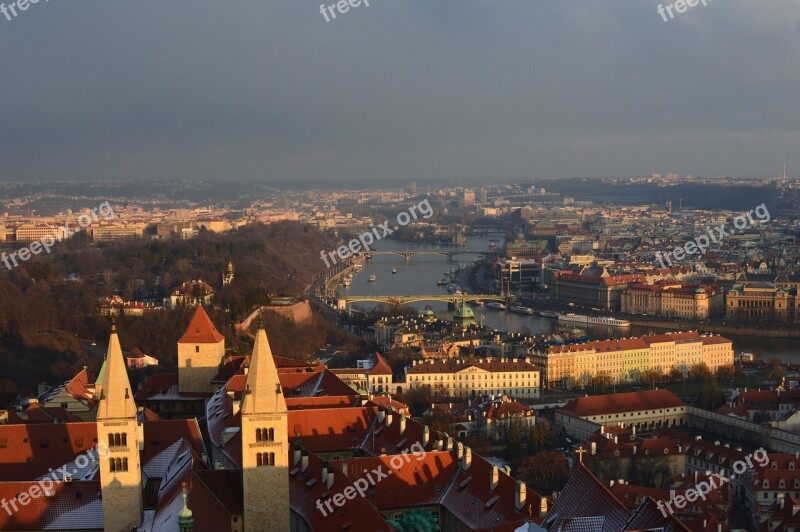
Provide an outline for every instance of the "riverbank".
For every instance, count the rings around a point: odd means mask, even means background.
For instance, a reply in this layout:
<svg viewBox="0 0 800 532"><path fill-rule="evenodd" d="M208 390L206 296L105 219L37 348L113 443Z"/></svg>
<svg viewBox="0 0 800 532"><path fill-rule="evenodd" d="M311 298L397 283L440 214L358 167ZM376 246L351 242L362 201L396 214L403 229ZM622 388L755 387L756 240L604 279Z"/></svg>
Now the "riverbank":
<svg viewBox="0 0 800 532"><path fill-rule="evenodd" d="M632 325L680 331L685 330L701 330L714 333L777 338L800 338L800 328L783 327L769 328L747 327L739 325L725 324L717 324L698 322L676 322L660 320L649 320L633 319L624 317L630 321Z"/></svg>

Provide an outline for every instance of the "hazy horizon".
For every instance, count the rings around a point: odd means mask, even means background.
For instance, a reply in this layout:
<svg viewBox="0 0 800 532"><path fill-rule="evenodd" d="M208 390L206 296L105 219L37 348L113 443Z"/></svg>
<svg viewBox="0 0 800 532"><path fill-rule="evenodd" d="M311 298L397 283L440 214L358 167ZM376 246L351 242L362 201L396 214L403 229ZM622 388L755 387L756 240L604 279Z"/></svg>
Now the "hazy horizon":
<svg viewBox="0 0 800 532"><path fill-rule="evenodd" d="M736 0L699 5L667 22L657 12L658 1L567 0L551 4L507 0L491 3L476 0L406 1L373 0L326 23L318 2L277 0L268 4L248 0L232 5L199 0L116 2L99 3L39 2L9 21L0 14L0 70L4 79L0 110L0 181L16 182L189 180L215 182L320 183L321 188L368 180L434 182L640 176L671 172L698 176L771 177L786 164L790 177L800 168L800 117L794 92L800 84L800 4L791 0L776 0L767 4Z"/></svg>

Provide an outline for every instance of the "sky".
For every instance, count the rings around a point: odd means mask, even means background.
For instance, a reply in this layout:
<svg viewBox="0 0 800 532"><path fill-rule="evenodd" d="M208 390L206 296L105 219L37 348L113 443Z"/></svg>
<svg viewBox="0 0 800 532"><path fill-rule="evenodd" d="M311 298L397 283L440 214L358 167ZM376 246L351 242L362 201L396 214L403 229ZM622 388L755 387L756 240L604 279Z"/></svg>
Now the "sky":
<svg viewBox="0 0 800 532"><path fill-rule="evenodd" d="M397 180L634 176L673 172L701 176L771 176L787 163L790 175L800 175L800 0L710 0L666 21L658 12L659 0L372 0L326 22L318 0L41 0L10 20L0 14L0 181L193 179L218 181Z"/></svg>

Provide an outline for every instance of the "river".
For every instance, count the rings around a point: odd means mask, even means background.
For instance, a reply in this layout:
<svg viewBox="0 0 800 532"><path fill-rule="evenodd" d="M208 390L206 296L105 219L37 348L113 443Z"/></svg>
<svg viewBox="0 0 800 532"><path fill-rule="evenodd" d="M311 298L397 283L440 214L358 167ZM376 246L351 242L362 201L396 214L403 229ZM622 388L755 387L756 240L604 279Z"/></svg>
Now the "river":
<svg viewBox="0 0 800 532"><path fill-rule="evenodd" d="M471 263L475 255L459 255L450 263L445 256L431 255L412 256L408 262L402 256L378 255L365 263L363 271L355 275L349 288L340 287L341 292L352 295L448 295L446 288L435 283L451 269L461 264ZM523 315L476 306L475 311L476 321L498 330L513 332L528 331L533 334L545 334L556 333L564 326L553 319ZM734 341L734 352L751 352L764 360L777 356L785 362L800 363L800 339L768 338L733 335L725 335ZM662 333L666 330L635 326L627 330L598 326L582 326L592 338L604 339L622 336L638 336L651 332ZM440 246L396 241L387 239L379 242L375 248L380 251L400 251L445 250ZM429 305L441 319L452 319L452 313L444 302L414 302L410 306L419 310ZM470 237L464 249L477 250L487 250L491 242L490 238ZM368 282L369 275L376 275L376 282ZM368 308L375 304L359 303L363 307ZM392 275L392 268L398 271Z"/></svg>

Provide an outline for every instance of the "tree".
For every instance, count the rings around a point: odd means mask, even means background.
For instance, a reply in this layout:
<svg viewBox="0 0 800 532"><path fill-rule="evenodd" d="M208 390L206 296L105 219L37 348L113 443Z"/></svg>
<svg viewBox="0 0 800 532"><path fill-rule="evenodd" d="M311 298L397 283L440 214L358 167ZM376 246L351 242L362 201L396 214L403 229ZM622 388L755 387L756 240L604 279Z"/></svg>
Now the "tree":
<svg viewBox="0 0 800 532"><path fill-rule="evenodd" d="M527 448L528 454L533 455L552 446L555 439L555 434L550 425L546 421L541 424L542 425L534 424L530 426L527 435Z"/></svg>
<svg viewBox="0 0 800 532"><path fill-rule="evenodd" d="M567 461L565 457L562 453L553 451L541 451L535 455L524 460L522 465L524 477L528 483L532 484L539 493L547 494L562 489L569 477L569 469Z"/></svg>
<svg viewBox="0 0 800 532"><path fill-rule="evenodd" d="M629 464L628 477L631 483L647 487L660 488L671 475L670 460L669 455L643 456L641 454L633 456Z"/></svg>
<svg viewBox="0 0 800 532"><path fill-rule="evenodd" d="M677 367L673 367L670 371L669 375L669 379L672 381L680 381L684 379L685 377L684 373L679 369Z"/></svg>
<svg viewBox="0 0 800 532"><path fill-rule="evenodd" d="M649 384L652 388L656 382L660 382L664 379L664 375L656 369L648 368L640 373L640 382Z"/></svg>
<svg viewBox="0 0 800 532"><path fill-rule="evenodd" d="M695 380L707 379L711 377L712 373L708 365L704 362L699 362L691 366L689 370L689 377Z"/></svg>
<svg viewBox="0 0 800 532"><path fill-rule="evenodd" d="M720 378L733 381L736 375L736 368L734 364L727 365L721 366L717 369L717 374Z"/></svg>
<svg viewBox="0 0 800 532"><path fill-rule="evenodd" d="M724 402L724 397L721 390L718 387L715 380L708 379L704 382L698 394L696 405L698 407L707 410L714 410L720 407Z"/></svg>
<svg viewBox="0 0 800 532"><path fill-rule="evenodd" d="M593 387L596 392L599 388L603 394L606 392L606 388L611 384L612 380L611 376L607 372L601 371L596 374L593 378Z"/></svg>

